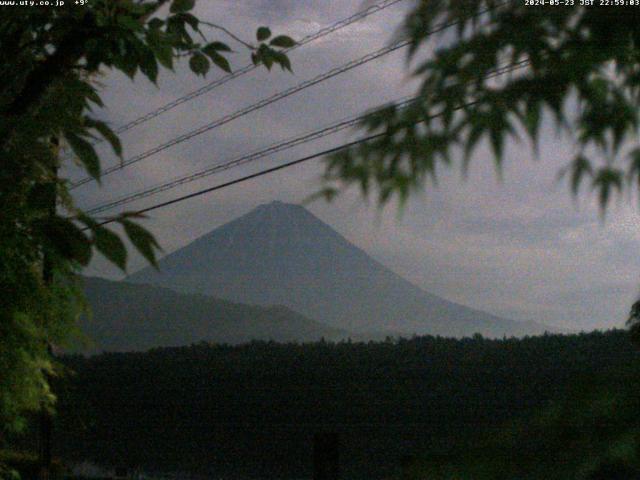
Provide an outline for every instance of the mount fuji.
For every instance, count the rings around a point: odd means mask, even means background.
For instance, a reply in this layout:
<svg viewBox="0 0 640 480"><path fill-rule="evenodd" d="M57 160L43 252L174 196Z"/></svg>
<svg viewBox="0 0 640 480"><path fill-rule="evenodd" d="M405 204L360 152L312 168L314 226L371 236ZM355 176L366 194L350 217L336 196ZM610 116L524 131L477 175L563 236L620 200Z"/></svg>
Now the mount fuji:
<svg viewBox="0 0 640 480"><path fill-rule="evenodd" d="M489 337L518 336L540 334L552 329L541 324L509 320L466 306L458 304L424 291L381 264L301 206L276 201L258 207L246 214L212 231L160 260L160 272L148 267L128 277L125 281L166 287L180 292L202 294L231 301L265 306L276 305L284 306L329 326L357 333L385 332L463 337L478 333Z"/></svg>

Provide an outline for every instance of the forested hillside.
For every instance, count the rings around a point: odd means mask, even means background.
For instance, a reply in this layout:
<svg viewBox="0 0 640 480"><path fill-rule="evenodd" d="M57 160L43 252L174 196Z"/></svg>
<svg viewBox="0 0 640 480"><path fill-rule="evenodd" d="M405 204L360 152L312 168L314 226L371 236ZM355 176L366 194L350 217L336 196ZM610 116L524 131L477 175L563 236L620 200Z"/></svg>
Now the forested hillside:
<svg viewBox="0 0 640 480"><path fill-rule="evenodd" d="M313 433L324 431L340 432L342 445L341 460L344 478L380 478L397 471L398 465L437 447L454 445L488 429L501 429L510 419L523 418L552 404L577 382L595 383L599 377L613 379L628 372L640 358L624 331L564 336L550 335L520 339L488 340L478 336L461 340L427 337L377 343L318 343L302 345L255 342L235 347L200 344L178 348L162 348L143 353L105 354L91 358L67 357L63 362L76 373L57 386L61 401L56 430L58 451L64 458L143 467L147 469L191 471L230 477L270 476L286 479L310 475ZM624 392L627 384L620 382L618 393Z"/></svg>

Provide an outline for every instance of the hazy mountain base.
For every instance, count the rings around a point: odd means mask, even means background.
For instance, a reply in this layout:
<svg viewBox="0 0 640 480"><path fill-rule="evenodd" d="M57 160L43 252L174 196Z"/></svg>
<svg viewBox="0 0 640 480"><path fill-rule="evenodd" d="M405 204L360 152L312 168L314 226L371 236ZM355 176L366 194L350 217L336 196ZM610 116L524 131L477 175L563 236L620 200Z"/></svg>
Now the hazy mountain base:
<svg viewBox="0 0 640 480"><path fill-rule="evenodd" d="M92 314L91 318L83 318L80 326L91 342L87 351L142 351L157 347L178 346L201 342L237 344L257 340L270 340L284 342L316 341L322 338L336 340L349 337L346 331L326 326L282 306L262 307L239 304L202 295L181 294L165 288L116 282L95 278L83 278L84 289Z"/></svg>
<svg viewBox="0 0 640 480"><path fill-rule="evenodd" d="M276 202L258 207L247 214L216 229L161 259L159 272L152 268L146 268L128 277L128 281L162 286L185 292L204 294L237 302L260 305L283 305L332 327L359 333L370 331L415 333L459 337L472 335L477 332L490 337L519 336L543 333L554 329L534 322L518 322L498 317L479 310L451 302L422 290L379 263L301 206Z"/></svg>
<svg viewBox="0 0 640 480"><path fill-rule="evenodd" d="M364 331L356 333L331 327L310 319L286 307L280 306L263 307L236 303L203 295L179 293L167 288L86 277L82 279L87 300L91 310L91 316L82 318L81 327L88 340L84 346L76 348L76 352L95 353L105 351L115 352L142 351L158 347L180 346L203 342L236 345L256 340L301 343L323 340L382 341L388 338L411 338L411 334L398 331Z"/></svg>
<svg viewBox="0 0 640 480"><path fill-rule="evenodd" d="M546 436L544 428L528 421L536 412L557 406L576 382L592 385L603 379L618 379L635 374L640 357L629 341L626 331L565 336L551 335L521 339L489 340L477 337L461 340L427 337L396 342L284 345L255 342L237 347L196 345L190 347L157 349L146 353L108 354L90 358L70 357L64 362L77 373L57 388L61 401L56 433L58 453L70 460L88 460L107 465L125 464L149 470L189 471L231 478L303 478L311 476L312 436L318 431L335 431L341 434L341 465L344 478L381 478L398 472L399 465L440 452L452 455L472 445L483 445L479 432L490 432L490 438L513 438L508 455L527 455L532 463L563 458L561 453L543 458L545 448L564 449L584 458L584 439L595 433L599 445L618 434L624 435L629 414L606 430L582 403L575 405L579 412L569 415L571 404L554 415L568 427ZM616 380L610 383L622 398L634 393L631 381ZM488 460L510 461L495 448L477 451L492 452ZM507 423L520 418L519 437ZM438 464L447 465L447 457Z"/></svg>

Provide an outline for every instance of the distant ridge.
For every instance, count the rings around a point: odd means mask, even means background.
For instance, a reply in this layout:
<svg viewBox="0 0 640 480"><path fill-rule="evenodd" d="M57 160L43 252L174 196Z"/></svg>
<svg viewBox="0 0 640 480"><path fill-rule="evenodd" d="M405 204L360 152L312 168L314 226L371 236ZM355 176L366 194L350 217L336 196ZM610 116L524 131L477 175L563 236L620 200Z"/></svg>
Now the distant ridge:
<svg viewBox="0 0 640 480"><path fill-rule="evenodd" d="M201 342L237 344L257 340L285 342L308 342L322 339L337 340L349 336L345 331L328 327L305 317L283 306L260 307L240 304L200 295L178 293L168 289L149 285L139 285L94 278L83 278L84 290L94 318L81 320L81 327L94 344L89 351L142 351L157 347L180 346Z"/></svg>
<svg viewBox="0 0 640 480"><path fill-rule="evenodd" d="M197 239L188 245L164 257L160 262L160 272L146 268L130 276L127 281L163 286L185 292L205 294L238 302L262 305L283 305L332 327L358 332L385 331L462 337L477 333L491 337L539 334L551 329L540 324L509 320L451 302L422 290L382 265L301 206L276 201L261 206Z"/></svg>

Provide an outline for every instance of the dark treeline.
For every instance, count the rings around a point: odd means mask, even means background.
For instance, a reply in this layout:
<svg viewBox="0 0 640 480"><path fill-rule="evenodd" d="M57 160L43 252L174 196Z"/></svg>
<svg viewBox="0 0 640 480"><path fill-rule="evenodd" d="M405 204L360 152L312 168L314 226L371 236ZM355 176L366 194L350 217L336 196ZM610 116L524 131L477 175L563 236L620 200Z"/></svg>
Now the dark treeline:
<svg viewBox="0 0 640 480"><path fill-rule="evenodd" d="M89 460L108 465L124 465L159 471L176 470L236 477L278 476L288 478L310 476L313 433L331 431L341 434L344 477L381 477L396 473L398 465L435 448L442 448L479 433L502 428L510 419L526 417L561 397L571 385L626 373L640 357L623 331L574 335L549 335L519 339L488 340L478 336L461 340L427 337L377 343L318 343L298 345L257 342L239 346L195 345L179 348L155 349L145 353L104 354L89 358L79 356L65 357L64 362L73 373L56 386L60 399L56 430L57 454L68 460Z"/></svg>

